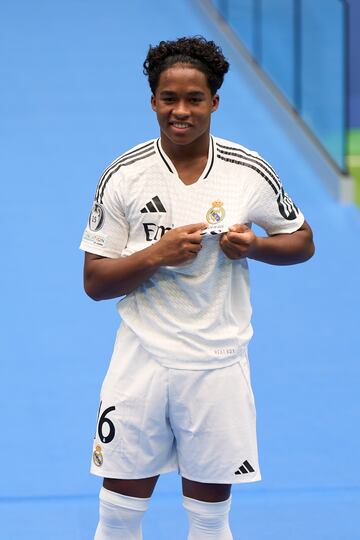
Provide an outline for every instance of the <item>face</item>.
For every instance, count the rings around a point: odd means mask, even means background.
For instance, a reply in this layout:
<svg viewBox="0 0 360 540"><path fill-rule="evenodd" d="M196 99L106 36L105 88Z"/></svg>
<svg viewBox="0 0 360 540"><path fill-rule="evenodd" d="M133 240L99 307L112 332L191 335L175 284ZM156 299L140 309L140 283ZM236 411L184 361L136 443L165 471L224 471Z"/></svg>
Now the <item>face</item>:
<svg viewBox="0 0 360 540"><path fill-rule="evenodd" d="M197 69L186 64L176 64L161 73L155 94L151 99L152 108L156 113L161 132L162 142L175 145L188 145L208 138L211 114L218 108L219 95L212 96L205 75Z"/></svg>

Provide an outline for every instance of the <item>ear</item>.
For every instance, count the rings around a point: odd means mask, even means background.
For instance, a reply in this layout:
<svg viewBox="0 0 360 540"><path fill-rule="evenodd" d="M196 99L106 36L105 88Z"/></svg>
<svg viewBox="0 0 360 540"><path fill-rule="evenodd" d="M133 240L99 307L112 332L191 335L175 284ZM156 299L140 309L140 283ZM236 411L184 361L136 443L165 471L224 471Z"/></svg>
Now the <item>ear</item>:
<svg viewBox="0 0 360 540"><path fill-rule="evenodd" d="M218 94L214 94L216 95L212 96L212 107L211 112L215 112L218 109L220 98Z"/></svg>
<svg viewBox="0 0 360 540"><path fill-rule="evenodd" d="M151 100L151 106L154 112L155 111L156 113L156 99L154 95L152 93Z"/></svg>

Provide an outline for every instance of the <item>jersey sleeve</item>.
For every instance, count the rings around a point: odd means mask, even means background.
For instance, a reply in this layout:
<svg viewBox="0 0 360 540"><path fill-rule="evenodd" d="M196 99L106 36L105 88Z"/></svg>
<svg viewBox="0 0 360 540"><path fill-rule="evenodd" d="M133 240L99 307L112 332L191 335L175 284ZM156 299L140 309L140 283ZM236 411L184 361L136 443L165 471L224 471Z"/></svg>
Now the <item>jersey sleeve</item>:
<svg viewBox="0 0 360 540"><path fill-rule="evenodd" d="M262 162L262 166L252 172L252 180L253 186L248 217L251 222L256 224L263 228L269 235L294 232L300 228L304 222L304 217L302 213L290 197L286 192L279 178L270 165L256 154L258 160Z"/></svg>
<svg viewBox="0 0 360 540"><path fill-rule="evenodd" d="M96 192L94 201L80 245L80 249L98 255L111 258L119 258L128 241L129 229L129 225L125 215L123 200L121 195L119 173L115 174L104 174L100 180Z"/></svg>

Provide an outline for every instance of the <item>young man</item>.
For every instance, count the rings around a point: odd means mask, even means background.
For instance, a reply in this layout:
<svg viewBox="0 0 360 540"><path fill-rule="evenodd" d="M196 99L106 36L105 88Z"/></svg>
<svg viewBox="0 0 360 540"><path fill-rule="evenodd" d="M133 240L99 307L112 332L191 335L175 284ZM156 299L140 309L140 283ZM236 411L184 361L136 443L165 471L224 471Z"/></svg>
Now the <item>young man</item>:
<svg viewBox="0 0 360 540"><path fill-rule="evenodd" d="M86 293L96 300L123 297L117 307L122 319L109 369L103 384L93 453L92 472L105 478L100 497L100 518L95 540L141 540L141 521L160 473L178 470L182 477L184 505L189 517L189 540L215 539L228 540L232 538L228 522L231 484L260 480L257 451L254 400L251 388L246 347L252 335L247 258L282 265L300 263L310 258L314 251L311 230L299 210L285 192L274 170L257 154L237 144L210 135L210 118L219 106L218 91L229 66L220 49L212 42L199 37L163 42L149 50L143 67L152 91L151 104L160 126L160 138L143 143L123 154L106 169L98 184L93 208L80 246L86 252L84 278ZM258 238L251 229L251 222L260 225L269 236Z"/></svg>

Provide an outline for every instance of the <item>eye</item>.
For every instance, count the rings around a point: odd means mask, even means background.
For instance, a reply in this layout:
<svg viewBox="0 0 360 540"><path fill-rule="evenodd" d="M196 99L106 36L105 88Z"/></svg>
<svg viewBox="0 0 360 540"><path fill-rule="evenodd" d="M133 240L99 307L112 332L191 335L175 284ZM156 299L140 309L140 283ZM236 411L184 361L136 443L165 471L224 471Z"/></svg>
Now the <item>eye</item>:
<svg viewBox="0 0 360 540"><path fill-rule="evenodd" d="M168 103L172 103L176 100L175 99L174 97L163 97L162 100L163 102Z"/></svg>

